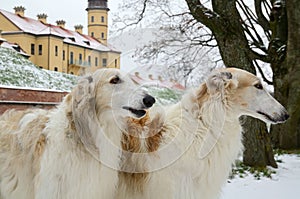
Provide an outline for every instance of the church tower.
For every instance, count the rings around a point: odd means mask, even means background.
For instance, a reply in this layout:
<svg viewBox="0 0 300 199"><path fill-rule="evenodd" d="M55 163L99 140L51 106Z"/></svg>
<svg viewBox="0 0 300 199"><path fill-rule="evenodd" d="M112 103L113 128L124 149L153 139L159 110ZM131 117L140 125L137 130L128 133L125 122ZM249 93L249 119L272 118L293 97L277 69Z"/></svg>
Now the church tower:
<svg viewBox="0 0 300 199"><path fill-rule="evenodd" d="M88 7L86 10L88 13L88 35L93 37L97 39L105 44L107 44L108 26L108 13L109 9L107 6L107 0L88 0Z"/></svg>

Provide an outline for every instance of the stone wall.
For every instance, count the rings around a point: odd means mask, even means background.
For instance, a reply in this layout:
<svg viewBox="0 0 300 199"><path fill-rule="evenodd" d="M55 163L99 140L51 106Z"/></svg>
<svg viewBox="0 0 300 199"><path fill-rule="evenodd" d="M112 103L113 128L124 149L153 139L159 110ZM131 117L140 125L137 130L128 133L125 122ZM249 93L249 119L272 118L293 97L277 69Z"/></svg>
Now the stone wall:
<svg viewBox="0 0 300 199"><path fill-rule="evenodd" d="M22 110L28 108L42 108L49 109L54 107L59 104L62 100L63 98L68 92L63 92L48 90L30 89L26 88L10 87L2 87L1 85L0 90L0 115L4 112L9 109L15 109Z"/></svg>

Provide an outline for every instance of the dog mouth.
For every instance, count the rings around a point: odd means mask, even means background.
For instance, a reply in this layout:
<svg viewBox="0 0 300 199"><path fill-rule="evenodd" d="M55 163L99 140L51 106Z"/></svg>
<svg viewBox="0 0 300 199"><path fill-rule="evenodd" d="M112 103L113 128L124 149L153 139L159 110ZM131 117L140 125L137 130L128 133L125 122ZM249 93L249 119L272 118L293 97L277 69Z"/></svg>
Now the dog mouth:
<svg viewBox="0 0 300 199"><path fill-rule="evenodd" d="M270 115L267 114L263 112L259 111L257 111L257 113L263 116L269 121L272 123L276 124L277 123L282 123L288 119L289 115L287 113L279 115L279 116L275 118L270 116Z"/></svg>
<svg viewBox="0 0 300 199"><path fill-rule="evenodd" d="M142 109L133 109L135 108L125 106L125 107L122 108L126 110L127 110L134 114L135 115L139 118L143 117L146 113L146 111Z"/></svg>
<svg viewBox="0 0 300 199"><path fill-rule="evenodd" d="M263 116L268 120L273 123L276 123L276 121L269 115L263 112L259 111L257 111L257 113Z"/></svg>

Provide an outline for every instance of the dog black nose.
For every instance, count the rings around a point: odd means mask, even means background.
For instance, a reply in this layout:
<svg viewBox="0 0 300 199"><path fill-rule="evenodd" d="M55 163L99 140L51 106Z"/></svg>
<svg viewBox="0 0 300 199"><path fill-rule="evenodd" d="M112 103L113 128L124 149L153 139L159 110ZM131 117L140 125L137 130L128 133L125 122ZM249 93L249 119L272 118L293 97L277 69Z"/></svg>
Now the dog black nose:
<svg viewBox="0 0 300 199"><path fill-rule="evenodd" d="M143 102L146 107L146 108L150 108L155 102L156 101L155 98L149 95L147 95L143 98Z"/></svg>
<svg viewBox="0 0 300 199"><path fill-rule="evenodd" d="M285 121L289 118L289 114L287 113L285 113L283 117L284 121Z"/></svg>

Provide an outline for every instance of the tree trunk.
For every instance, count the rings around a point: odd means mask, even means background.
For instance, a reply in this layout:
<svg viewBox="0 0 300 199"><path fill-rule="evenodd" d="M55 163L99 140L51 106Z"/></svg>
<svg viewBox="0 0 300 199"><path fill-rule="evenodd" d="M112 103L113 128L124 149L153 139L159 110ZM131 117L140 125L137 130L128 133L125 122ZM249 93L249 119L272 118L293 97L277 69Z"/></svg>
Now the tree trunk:
<svg viewBox="0 0 300 199"><path fill-rule="evenodd" d="M243 155L243 161L245 165L257 167L264 167L267 165L269 165L277 169L277 165L274 159L273 150L271 143L270 136L267 132L266 125L262 122L252 118L248 117L245 121L244 125L246 129L247 128L251 127L251 128L255 129L255 133L248 130L248 133L244 133L244 138L243 142L245 149Z"/></svg>
<svg viewBox="0 0 300 199"><path fill-rule="evenodd" d="M251 56L250 58L251 51L240 20L242 20L236 7L236 1L213 0L212 3L213 11L209 10L202 5L200 1L194 0L186 0L192 15L195 19L208 27L212 32L216 39L222 59L226 66L234 66L246 70L255 74L255 70ZM243 126L245 135L244 144L246 149L244 155L245 164L253 166L259 166L263 167L269 165L277 167L274 157L269 136L267 132L267 129L265 124L255 119L245 119L247 120Z"/></svg>
<svg viewBox="0 0 300 199"><path fill-rule="evenodd" d="M283 105L287 108L290 115L290 119L285 123L280 125L272 126L272 138L275 143L277 147L284 149L295 149L300 147L300 50L300 43L298 42L300 31L300 6L298 0L290 0L286 2L286 13L284 9L280 17L275 19L277 30L282 30L276 32L277 39L282 43L284 39L284 35L281 31L286 27L285 33L287 33L287 51L285 60L280 64L275 62L272 66L274 73L274 79L275 95ZM285 12L288 16L282 16ZM283 21L286 17L289 21Z"/></svg>
<svg viewBox="0 0 300 199"><path fill-rule="evenodd" d="M223 19L228 23L223 26L224 30L219 27L218 31L212 31L217 41L221 56L226 66L234 66L246 70L255 74L255 70L252 59L250 57L250 48L242 27L240 21L240 16L237 10L235 5L235 1L224 2L215 0L213 4L214 11L224 17ZM267 131L266 124L258 120L249 117L245 117L246 119L243 125L244 133L244 139L243 143L245 147L243 158L244 164L251 166L264 167L268 165L275 167L277 167L272 149L270 136Z"/></svg>

